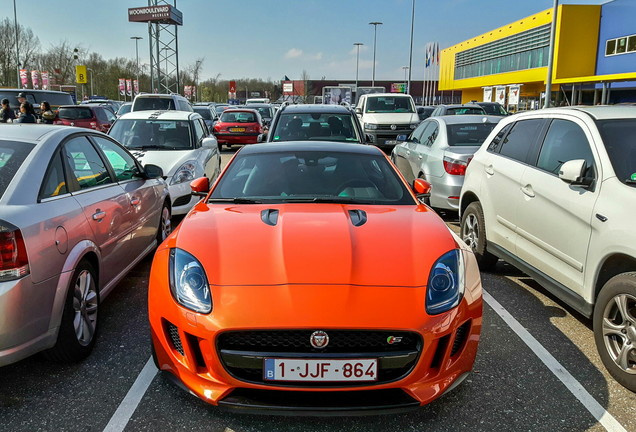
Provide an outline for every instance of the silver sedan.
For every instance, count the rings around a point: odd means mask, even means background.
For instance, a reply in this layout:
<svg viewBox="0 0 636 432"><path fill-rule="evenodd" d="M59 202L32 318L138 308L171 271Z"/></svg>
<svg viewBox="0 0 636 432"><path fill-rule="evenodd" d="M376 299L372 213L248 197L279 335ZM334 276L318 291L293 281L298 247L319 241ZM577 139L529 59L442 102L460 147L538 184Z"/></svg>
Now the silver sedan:
<svg viewBox="0 0 636 432"><path fill-rule="evenodd" d="M41 351L55 361L79 361L91 352L97 336L100 302L135 265L170 233L170 200L161 168L151 165L141 166L127 150L107 135L90 130L71 127L36 125L1 125L0 130L0 367Z"/></svg>
<svg viewBox="0 0 636 432"><path fill-rule="evenodd" d="M463 181L466 168L472 156L502 117L495 116L470 115L450 116L431 117L425 120L407 137L401 137L404 141L395 146L390 157L409 183L418 178L423 178L431 184L432 188L427 204L434 208L457 211L459 202L459 196Z"/></svg>

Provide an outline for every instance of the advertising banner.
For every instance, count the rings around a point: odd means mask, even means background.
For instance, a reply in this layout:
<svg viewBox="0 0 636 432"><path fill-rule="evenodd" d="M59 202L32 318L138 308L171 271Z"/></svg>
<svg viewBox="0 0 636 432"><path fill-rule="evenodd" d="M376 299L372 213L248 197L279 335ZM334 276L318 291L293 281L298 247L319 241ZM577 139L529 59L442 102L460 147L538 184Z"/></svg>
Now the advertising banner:
<svg viewBox="0 0 636 432"><path fill-rule="evenodd" d="M493 87L484 87L483 90L483 102L492 102L492 93Z"/></svg>
<svg viewBox="0 0 636 432"><path fill-rule="evenodd" d="M404 83L392 83L391 86L391 93L405 93L406 91L406 84Z"/></svg>
<svg viewBox="0 0 636 432"><path fill-rule="evenodd" d="M28 84L28 71L25 69L20 69L20 77L22 85L23 88L27 88Z"/></svg>
<svg viewBox="0 0 636 432"><path fill-rule="evenodd" d="M520 85L511 85L509 86L508 95L508 104L511 105L518 105L519 103Z"/></svg>
<svg viewBox="0 0 636 432"><path fill-rule="evenodd" d="M32 70L31 73L32 82L34 90L35 89L39 89L40 84L39 75L39 71L35 70Z"/></svg>
<svg viewBox="0 0 636 432"><path fill-rule="evenodd" d="M41 74L42 83L42 87L44 90L48 90L49 88L49 75L48 71L42 71Z"/></svg>
<svg viewBox="0 0 636 432"><path fill-rule="evenodd" d="M139 94L139 84L138 80L135 79L133 82L134 93L135 95Z"/></svg>
<svg viewBox="0 0 636 432"><path fill-rule="evenodd" d="M119 81L119 92L121 96L124 96L125 94L125 79L120 78Z"/></svg>
<svg viewBox="0 0 636 432"><path fill-rule="evenodd" d="M504 86L497 86L496 89L496 102L501 103L499 104L505 105L506 93L506 87Z"/></svg>
<svg viewBox="0 0 636 432"><path fill-rule="evenodd" d="M352 89L349 87L343 87L327 86L323 88L323 104L329 104L338 105L343 103L351 104L352 94Z"/></svg>
<svg viewBox="0 0 636 432"><path fill-rule="evenodd" d="M293 93L293 83L283 83L283 92L286 93Z"/></svg>
<svg viewBox="0 0 636 432"><path fill-rule="evenodd" d="M184 97L188 98L186 99L191 99L192 93L192 87L190 86L184 86Z"/></svg>
<svg viewBox="0 0 636 432"><path fill-rule="evenodd" d="M128 96L132 96L132 80L130 79L126 79L126 93Z"/></svg>

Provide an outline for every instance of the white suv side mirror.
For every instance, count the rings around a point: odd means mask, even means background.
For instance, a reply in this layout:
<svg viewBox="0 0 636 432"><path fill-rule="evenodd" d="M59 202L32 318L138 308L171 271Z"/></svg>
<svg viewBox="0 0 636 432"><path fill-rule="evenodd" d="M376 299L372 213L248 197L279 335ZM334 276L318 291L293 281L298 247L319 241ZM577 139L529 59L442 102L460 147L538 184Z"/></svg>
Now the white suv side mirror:
<svg viewBox="0 0 636 432"><path fill-rule="evenodd" d="M592 179L584 176L587 167L585 159L577 159L568 161L562 164L558 174L560 179L567 183L574 185L582 185L587 186L592 183Z"/></svg>

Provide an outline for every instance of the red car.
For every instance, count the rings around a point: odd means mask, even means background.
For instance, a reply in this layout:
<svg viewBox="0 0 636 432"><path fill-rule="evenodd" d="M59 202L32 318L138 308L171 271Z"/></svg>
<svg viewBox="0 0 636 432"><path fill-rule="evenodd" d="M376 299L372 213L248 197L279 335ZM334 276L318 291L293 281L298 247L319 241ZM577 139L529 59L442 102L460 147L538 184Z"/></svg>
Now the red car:
<svg viewBox="0 0 636 432"><path fill-rule="evenodd" d="M217 139L220 148L224 144L230 146L233 144L252 144L261 142L263 139L263 124L261 116L256 110L250 109L228 109L222 113L220 118L214 127L214 134Z"/></svg>
<svg viewBox="0 0 636 432"><path fill-rule="evenodd" d="M76 105L66 105L60 106L58 114L54 124L80 127L92 129L106 133L110 128L116 117L109 108L102 106Z"/></svg>

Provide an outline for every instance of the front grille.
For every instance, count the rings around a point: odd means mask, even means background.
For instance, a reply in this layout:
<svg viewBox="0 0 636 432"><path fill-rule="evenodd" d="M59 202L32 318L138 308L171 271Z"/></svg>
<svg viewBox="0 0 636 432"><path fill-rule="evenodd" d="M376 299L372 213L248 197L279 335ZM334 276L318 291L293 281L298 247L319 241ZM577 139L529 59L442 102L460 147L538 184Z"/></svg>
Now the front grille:
<svg viewBox="0 0 636 432"><path fill-rule="evenodd" d="M179 332L176 326L166 321L165 326L170 340L172 344L174 349L178 351L182 356L185 355Z"/></svg>
<svg viewBox="0 0 636 432"><path fill-rule="evenodd" d="M411 131L410 124L395 124L396 128L395 131L407 129ZM394 129L391 128L391 124L378 124L377 129L378 130L385 130L389 131Z"/></svg>
<svg viewBox="0 0 636 432"><path fill-rule="evenodd" d="M329 342L325 348L319 349L313 348L310 343L310 337L314 330L292 330L264 331L234 331L222 333L217 337L216 345L219 356L226 370L234 377L244 381L275 386L330 387L349 387L378 384L397 380L407 375L415 365L422 349L422 340L419 334L413 332L395 331L328 330ZM378 380L372 383L282 382L264 381L263 376L263 364L265 358L309 358L313 359L360 358L378 358Z"/></svg>
<svg viewBox="0 0 636 432"><path fill-rule="evenodd" d="M174 207L182 206L187 204L191 201L192 195L188 194L177 198L178 199L175 199L172 205Z"/></svg>
<svg viewBox="0 0 636 432"><path fill-rule="evenodd" d="M455 337L452 348L451 352L451 356L453 356L460 351L463 346L470 327L470 320L460 326L456 331Z"/></svg>

